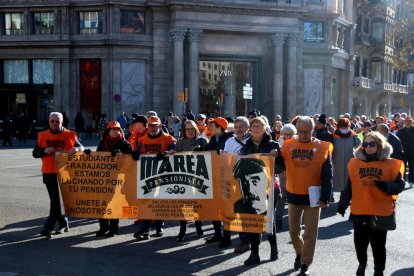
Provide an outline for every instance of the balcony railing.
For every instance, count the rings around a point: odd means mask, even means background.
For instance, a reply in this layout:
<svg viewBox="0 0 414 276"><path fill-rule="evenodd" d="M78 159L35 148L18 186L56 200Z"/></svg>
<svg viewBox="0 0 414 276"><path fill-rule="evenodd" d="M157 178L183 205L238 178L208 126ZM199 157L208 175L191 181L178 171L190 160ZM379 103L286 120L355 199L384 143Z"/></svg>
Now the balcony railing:
<svg viewBox="0 0 414 276"><path fill-rule="evenodd" d="M359 87L361 88L374 90L375 88L375 80L360 76L361 77L354 77L354 87Z"/></svg>
<svg viewBox="0 0 414 276"><path fill-rule="evenodd" d="M409 86L407 85L403 85L399 84L398 87L398 92L401 93L408 94L409 88Z"/></svg>

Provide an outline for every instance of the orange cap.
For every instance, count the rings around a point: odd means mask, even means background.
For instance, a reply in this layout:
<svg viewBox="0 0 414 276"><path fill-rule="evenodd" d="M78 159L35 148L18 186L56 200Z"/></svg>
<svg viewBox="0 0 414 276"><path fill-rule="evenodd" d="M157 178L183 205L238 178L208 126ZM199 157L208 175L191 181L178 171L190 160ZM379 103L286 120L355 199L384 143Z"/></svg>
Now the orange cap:
<svg viewBox="0 0 414 276"><path fill-rule="evenodd" d="M107 128L111 129L114 128L121 128L121 126L119 122L117 121L112 121L107 124Z"/></svg>
<svg viewBox="0 0 414 276"><path fill-rule="evenodd" d="M150 116L149 118L148 116L147 124L150 125L160 125L161 123L161 121L159 117L155 116Z"/></svg>
<svg viewBox="0 0 414 276"><path fill-rule="evenodd" d="M222 117L218 117L216 118L210 122L213 123L214 123L223 129L227 129L228 125L228 121L224 118Z"/></svg>

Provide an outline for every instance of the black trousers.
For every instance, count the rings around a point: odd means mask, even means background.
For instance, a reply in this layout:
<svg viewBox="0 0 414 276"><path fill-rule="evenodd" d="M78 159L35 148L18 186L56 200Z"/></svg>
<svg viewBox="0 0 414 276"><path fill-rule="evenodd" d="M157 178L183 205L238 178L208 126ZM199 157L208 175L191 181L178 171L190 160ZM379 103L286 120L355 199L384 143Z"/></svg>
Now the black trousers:
<svg viewBox="0 0 414 276"><path fill-rule="evenodd" d="M374 260L374 269L377 273L385 271L386 255L386 241L387 231L373 230L368 224L354 223L354 241L356 250L357 258L360 264L365 266L367 263L367 249L369 244L371 244Z"/></svg>
<svg viewBox="0 0 414 276"><path fill-rule="evenodd" d="M180 223L180 233L184 234L186 233L187 225L187 221L185 220L181 220ZM202 232L202 222L199 220L197 220L193 223L195 223L195 226L197 233L200 232Z"/></svg>
<svg viewBox="0 0 414 276"><path fill-rule="evenodd" d="M258 251L261 238L260 239L261 234L255 233L250 233L250 237L251 249L253 251ZM271 246L271 247L275 246L277 251L277 247L276 232L275 225L273 225L273 233L275 233L271 235L267 235L267 238Z"/></svg>
<svg viewBox="0 0 414 276"><path fill-rule="evenodd" d="M103 229L113 231L115 232L118 231L119 223L119 219L99 219L100 230L101 229Z"/></svg>

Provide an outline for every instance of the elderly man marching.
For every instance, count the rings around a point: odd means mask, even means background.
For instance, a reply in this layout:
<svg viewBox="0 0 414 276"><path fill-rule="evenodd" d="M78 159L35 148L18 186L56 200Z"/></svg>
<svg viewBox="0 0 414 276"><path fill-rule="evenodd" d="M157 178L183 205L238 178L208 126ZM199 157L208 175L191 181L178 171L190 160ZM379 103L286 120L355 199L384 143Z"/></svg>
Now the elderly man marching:
<svg viewBox="0 0 414 276"><path fill-rule="evenodd" d="M69 231L68 219L61 214L60 200L55 159L55 151L67 151L71 154L83 150L83 146L79 143L76 132L71 131L63 127L63 115L58 112L52 112L49 116L49 129L39 133L37 143L34 148L32 154L34 158L42 158L42 166L43 182L47 188L50 200L50 212L43 229L40 233L43 236L47 238L52 238L52 232L57 221L59 223L59 227L54 234L61 234Z"/></svg>
<svg viewBox="0 0 414 276"><path fill-rule="evenodd" d="M276 174L286 170L286 183L288 207L289 232L296 254L294 265L295 270L300 269L300 275L310 275L308 268L312 264L318 232L318 227L320 212L320 208L326 207L328 203L332 189L332 163L331 159L332 143L321 141L311 136L314 128L314 122L311 117L305 116L301 116L296 124L298 137L285 141L280 154L276 159ZM314 207L310 207L309 189L310 186L320 187L320 193L318 206ZM303 239L301 233L301 221L303 215L305 228Z"/></svg>

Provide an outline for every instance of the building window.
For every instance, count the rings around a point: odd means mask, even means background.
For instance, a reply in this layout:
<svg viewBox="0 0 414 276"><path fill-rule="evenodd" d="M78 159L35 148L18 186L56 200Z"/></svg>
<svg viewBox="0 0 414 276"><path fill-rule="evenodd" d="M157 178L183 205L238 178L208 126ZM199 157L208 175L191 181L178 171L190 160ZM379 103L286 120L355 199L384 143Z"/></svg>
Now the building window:
<svg viewBox="0 0 414 276"><path fill-rule="evenodd" d="M214 64L214 70L217 70L218 69L217 64Z"/></svg>
<svg viewBox="0 0 414 276"><path fill-rule="evenodd" d="M365 18L364 20L364 24L363 29L364 33L369 34L369 18Z"/></svg>
<svg viewBox="0 0 414 276"><path fill-rule="evenodd" d="M33 33L36 34L52 34L54 31L54 13L52 12L41 12L39 13L34 13L33 16L33 24L34 28Z"/></svg>
<svg viewBox="0 0 414 276"><path fill-rule="evenodd" d="M36 84L42 84L46 83L47 84L53 84L53 60L49 59L37 59L39 60L34 60L32 61L33 69L33 83Z"/></svg>
<svg viewBox="0 0 414 276"><path fill-rule="evenodd" d="M373 79L377 82L382 82L382 62L372 62L371 67L371 78Z"/></svg>
<svg viewBox="0 0 414 276"><path fill-rule="evenodd" d="M80 27L80 33L83 34L93 34L102 33L102 13L97 11L89 11L85 12L81 11L80 13L79 11L79 15L80 23L79 21Z"/></svg>
<svg viewBox="0 0 414 276"><path fill-rule="evenodd" d="M372 36L377 42L381 42L383 41L384 27L384 23L382 22L374 22L372 26Z"/></svg>
<svg viewBox="0 0 414 276"><path fill-rule="evenodd" d="M29 83L28 64L28 60L4 60L3 64L4 66L3 70L4 74L3 76L4 78L4 83L12 84L19 83Z"/></svg>
<svg viewBox="0 0 414 276"><path fill-rule="evenodd" d="M123 33L137 34L138 33L145 33L145 13L140 11L121 11L121 27L120 32Z"/></svg>
<svg viewBox="0 0 414 276"><path fill-rule="evenodd" d="M24 20L23 13L5 13L5 34L8 35L23 35L24 33L23 26Z"/></svg>
<svg viewBox="0 0 414 276"><path fill-rule="evenodd" d="M321 22L304 22L304 40L307 42L324 42L324 24Z"/></svg>

